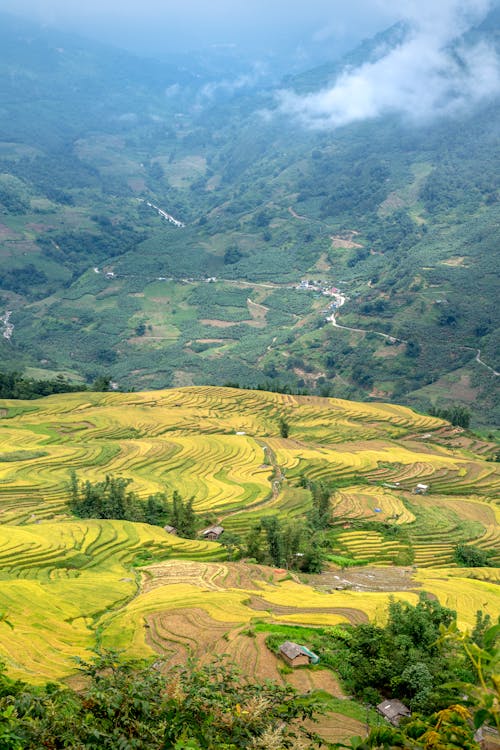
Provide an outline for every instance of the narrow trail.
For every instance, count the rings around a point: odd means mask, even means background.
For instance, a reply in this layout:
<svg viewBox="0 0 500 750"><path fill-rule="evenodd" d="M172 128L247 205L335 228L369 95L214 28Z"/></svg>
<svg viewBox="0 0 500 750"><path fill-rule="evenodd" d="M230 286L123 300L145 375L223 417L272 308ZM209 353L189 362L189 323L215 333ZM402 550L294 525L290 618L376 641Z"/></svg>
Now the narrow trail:
<svg viewBox="0 0 500 750"><path fill-rule="evenodd" d="M496 376L500 376L500 372L497 371L483 361L480 357L481 353L481 349L477 349L477 353L475 359L477 362L485 367L490 371Z"/></svg>
<svg viewBox="0 0 500 750"><path fill-rule="evenodd" d="M345 326L338 324L336 320L333 314L326 319L331 322L334 327L345 330L366 334L372 334L377 335L386 339L390 339L396 342L406 344L407 341L398 338L392 335L383 333L378 331L365 329L361 329Z"/></svg>
<svg viewBox="0 0 500 750"><path fill-rule="evenodd" d="M395 342L406 344L407 342L392 335L373 330L361 329L340 325L342 324L337 323L335 313L333 313L325 319L330 322L331 322L333 326L337 328L354 332L366 334L370 333ZM337 310L345 304L347 297L341 294L334 295L337 302Z"/></svg>
<svg viewBox="0 0 500 750"><path fill-rule="evenodd" d="M285 478L281 468L277 462L276 456L274 452L266 442L260 439L256 439L257 444L263 449L267 460L269 463L269 467L273 469L270 492L264 497L245 507L245 512L253 511L257 509L261 509L266 506L273 503L278 497L281 491L282 483ZM227 518L231 516L236 515L242 512L241 508L221 514L218 522L222 522Z"/></svg>
<svg viewBox="0 0 500 750"><path fill-rule="evenodd" d="M462 346L461 349L463 349L476 352L475 361L489 370L492 374L496 376L500 376L500 372L497 371L492 367L486 363L481 359L481 350L466 346Z"/></svg>

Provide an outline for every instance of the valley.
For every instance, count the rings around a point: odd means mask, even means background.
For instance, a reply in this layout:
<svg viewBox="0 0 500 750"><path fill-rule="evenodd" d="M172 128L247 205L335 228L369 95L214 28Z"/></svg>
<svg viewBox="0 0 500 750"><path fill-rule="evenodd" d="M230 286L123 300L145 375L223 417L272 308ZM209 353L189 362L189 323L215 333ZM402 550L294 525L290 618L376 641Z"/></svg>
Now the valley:
<svg viewBox="0 0 500 750"><path fill-rule="evenodd" d="M63 371L76 381L108 375L124 389L229 383L353 399L393 401L424 409L461 405L471 412L472 423L490 433L498 421L498 310L494 304L498 214L495 122L498 104L488 101L477 114L464 114L452 123L439 121L413 128L390 117L329 131L306 130L278 112L274 91L247 91L237 100L221 98L201 110L188 104L196 83L187 74L176 98L161 97L157 83L182 74L169 68L139 70L134 59L128 60L141 82L129 87L120 72L107 99L107 81L100 81L105 113L69 94L68 118L54 131L51 91L68 66L86 82L87 70L77 67L82 45L66 39L54 73L31 70L25 42L4 24L4 35L13 42L3 71L11 120L0 133L0 262L0 309L11 314L0 341L4 369L45 370L49 378ZM37 118L39 134L21 118L23 90L10 89L9 66L20 65L28 87L31 74L47 96ZM318 299L291 289L299 280L320 278L350 298L336 320L327 321ZM324 85L325 70L317 69L308 78L311 89ZM39 31L40 54L52 55L51 41ZM494 39L494 19L481 30L487 40ZM109 71L117 63L109 52ZM304 86L300 76L289 86Z"/></svg>
<svg viewBox="0 0 500 750"><path fill-rule="evenodd" d="M301 750L324 747L478 750L474 730L499 728L497 679L500 594L499 310L498 306L500 9L494 4L449 4L450 18L472 10L454 32L433 7L442 24L442 40L410 15L330 61L304 71L304 60L281 79L228 44L152 60L23 18L0 14L0 749L48 748L156 750ZM387 723L381 705L402 700L402 727ZM426 40L437 56L419 54L416 79L404 61Z"/></svg>

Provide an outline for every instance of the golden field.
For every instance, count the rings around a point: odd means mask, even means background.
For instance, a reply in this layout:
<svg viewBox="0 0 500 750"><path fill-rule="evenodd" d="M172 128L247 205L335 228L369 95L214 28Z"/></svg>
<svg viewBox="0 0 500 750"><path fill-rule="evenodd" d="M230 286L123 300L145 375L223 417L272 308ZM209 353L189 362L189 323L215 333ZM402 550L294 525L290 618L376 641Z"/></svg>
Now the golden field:
<svg viewBox="0 0 500 750"><path fill-rule="evenodd" d="M217 650L237 657L253 675L280 677L273 657L266 651L262 638L250 638L244 633L257 619L292 624L327 625L383 619L390 593L382 591L321 591L280 571L243 563L226 562L226 551L220 544L175 538L157 527L121 521L72 519L66 507L70 471L75 470L81 480L97 481L107 474L129 477L140 498L159 490L194 498L196 512L213 514L227 530L242 534L263 514L303 520L312 503L306 481L322 480L336 486L331 495L336 553L364 563L391 566L411 551L417 565L412 588L391 595L414 602L423 588L457 611L460 626L470 628L480 607L494 616L499 614L498 568L462 569L453 564L453 547L460 542L499 552L498 504L500 481L499 465L486 460L493 448L482 442L479 450L461 448L455 432L440 420L398 406L205 387L192 387L147 393L100 393L66 394L33 401L0 401L0 607L14 628L1 622L0 656L12 674L38 681L63 679L75 671L74 656L85 656L98 645L113 646L142 657L161 653L169 662ZM290 438L280 437L279 419L285 418L290 426ZM420 497L412 492L419 481L429 485L429 493Z"/></svg>

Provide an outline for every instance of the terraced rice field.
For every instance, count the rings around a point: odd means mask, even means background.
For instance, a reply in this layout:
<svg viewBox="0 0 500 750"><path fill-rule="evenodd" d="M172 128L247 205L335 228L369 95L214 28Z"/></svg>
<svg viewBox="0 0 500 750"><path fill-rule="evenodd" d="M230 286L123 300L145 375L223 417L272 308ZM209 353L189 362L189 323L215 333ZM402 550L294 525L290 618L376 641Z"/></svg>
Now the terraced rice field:
<svg viewBox="0 0 500 750"><path fill-rule="evenodd" d="M29 677L34 680L58 679L74 670L73 656L89 654L89 650L96 646L96 636L103 614L122 606L139 591L137 575L131 565L137 556L147 554L180 558L222 558L224 554L219 545L195 540L184 540L168 535L161 528L121 521L89 520L85 521L36 524L24 526L0 526L0 611L7 612L14 629L1 625L0 659L6 662L13 674Z"/></svg>
<svg viewBox="0 0 500 750"><path fill-rule="evenodd" d="M250 675L283 679L274 656L265 648L263 634L247 635L256 620L309 625L332 625L343 622L382 621L390 593L382 591L321 591L289 578L285 572L242 563L228 563L222 545L172 537L159 528L121 521L73 520L67 510L69 471L76 470L80 479L98 480L109 474L130 477L140 498L160 490L193 498L196 511L213 513L228 531L243 535L260 517L276 514L285 520L304 519L313 502L302 478L338 483L331 500L339 550L349 558L388 567L411 546L419 569L415 583L391 594L414 603L422 586L458 610L461 625L472 626L476 609L487 603L489 613L500 611L496 569L461 570L453 566L453 547L461 541L500 553L498 494L500 474L498 465L485 460L488 451L480 441L461 447L418 442L420 433L442 435L443 422L402 407L217 388L189 388L130 394L108 393L65 394L36 401L0 401L0 611L6 610L15 630L1 624L0 655L13 674L39 681L64 678L74 670L73 655L86 655L98 642L141 656L161 655L167 663L215 652L233 656ZM291 425L289 439L278 436L281 416ZM430 485L430 493L422 497L411 492L420 481Z"/></svg>
<svg viewBox="0 0 500 750"><path fill-rule="evenodd" d="M333 518L348 519L366 519L384 521L392 521L398 525L411 523L416 520L414 514L405 506L404 501L398 494L380 488L352 486L346 490L337 490L332 498Z"/></svg>
<svg viewBox="0 0 500 750"><path fill-rule="evenodd" d="M437 430L444 424L438 419L419 415L406 408L381 404L360 404L334 399L322 399L207 387L134 394L104 393L64 394L33 402L3 401L0 437L0 521L20 524L63 514L69 473L74 468L82 478L96 480L109 472L132 477L134 489L143 496L156 491L177 489L183 496L193 496L196 510L223 514L261 508L264 502L277 499L270 496L274 470L268 460L270 451L289 480L303 473L312 480L337 480L362 475L374 482L399 481L404 490L425 479L438 491L491 494L500 486L498 467L483 460L458 455L442 448L433 452L425 445L420 453L403 446L400 439L416 430ZM401 515L400 522L409 522L408 513L389 492L376 498L384 513ZM284 415L290 424L291 439L278 438L279 420ZM371 507L369 499L353 500L358 509Z"/></svg>

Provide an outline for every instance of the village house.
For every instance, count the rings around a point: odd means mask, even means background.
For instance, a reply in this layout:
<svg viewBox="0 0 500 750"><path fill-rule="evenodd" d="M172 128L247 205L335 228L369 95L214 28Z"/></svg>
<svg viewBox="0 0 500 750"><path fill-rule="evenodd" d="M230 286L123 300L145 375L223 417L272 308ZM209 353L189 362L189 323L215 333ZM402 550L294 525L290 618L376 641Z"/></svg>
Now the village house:
<svg viewBox="0 0 500 750"><path fill-rule="evenodd" d="M319 657L307 648L294 642L286 641L279 647L279 654L288 665L294 668L300 666L318 663Z"/></svg>
<svg viewBox="0 0 500 750"><path fill-rule="evenodd" d="M220 537L224 531L224 527L217 525L208 528L202 531L201 534L205 540L212 541L217 541Z"/></svg>
<svg viewBox="0 0 500 750"><path fill-rule="evenodd" d="M377 711L389 721L393 726L398 726L402 718L411 716L411 711L400 701L396 699L392 699L384 701L377 706Z"/></svg>
<svg viewBox="0 0 500 750"><path fill-rule="evenodd" d="M427 493L429 489L429 485L420 483L419 482L413 491L413 494L427 494Z"/></svg>
<svg viewBox="0 0 500 750"><path fill-rule="evenodd" d="M167 533L174 535L177 535L177 529L174 527L170 525L166 525L165 524L164 529Z"/></svg>

